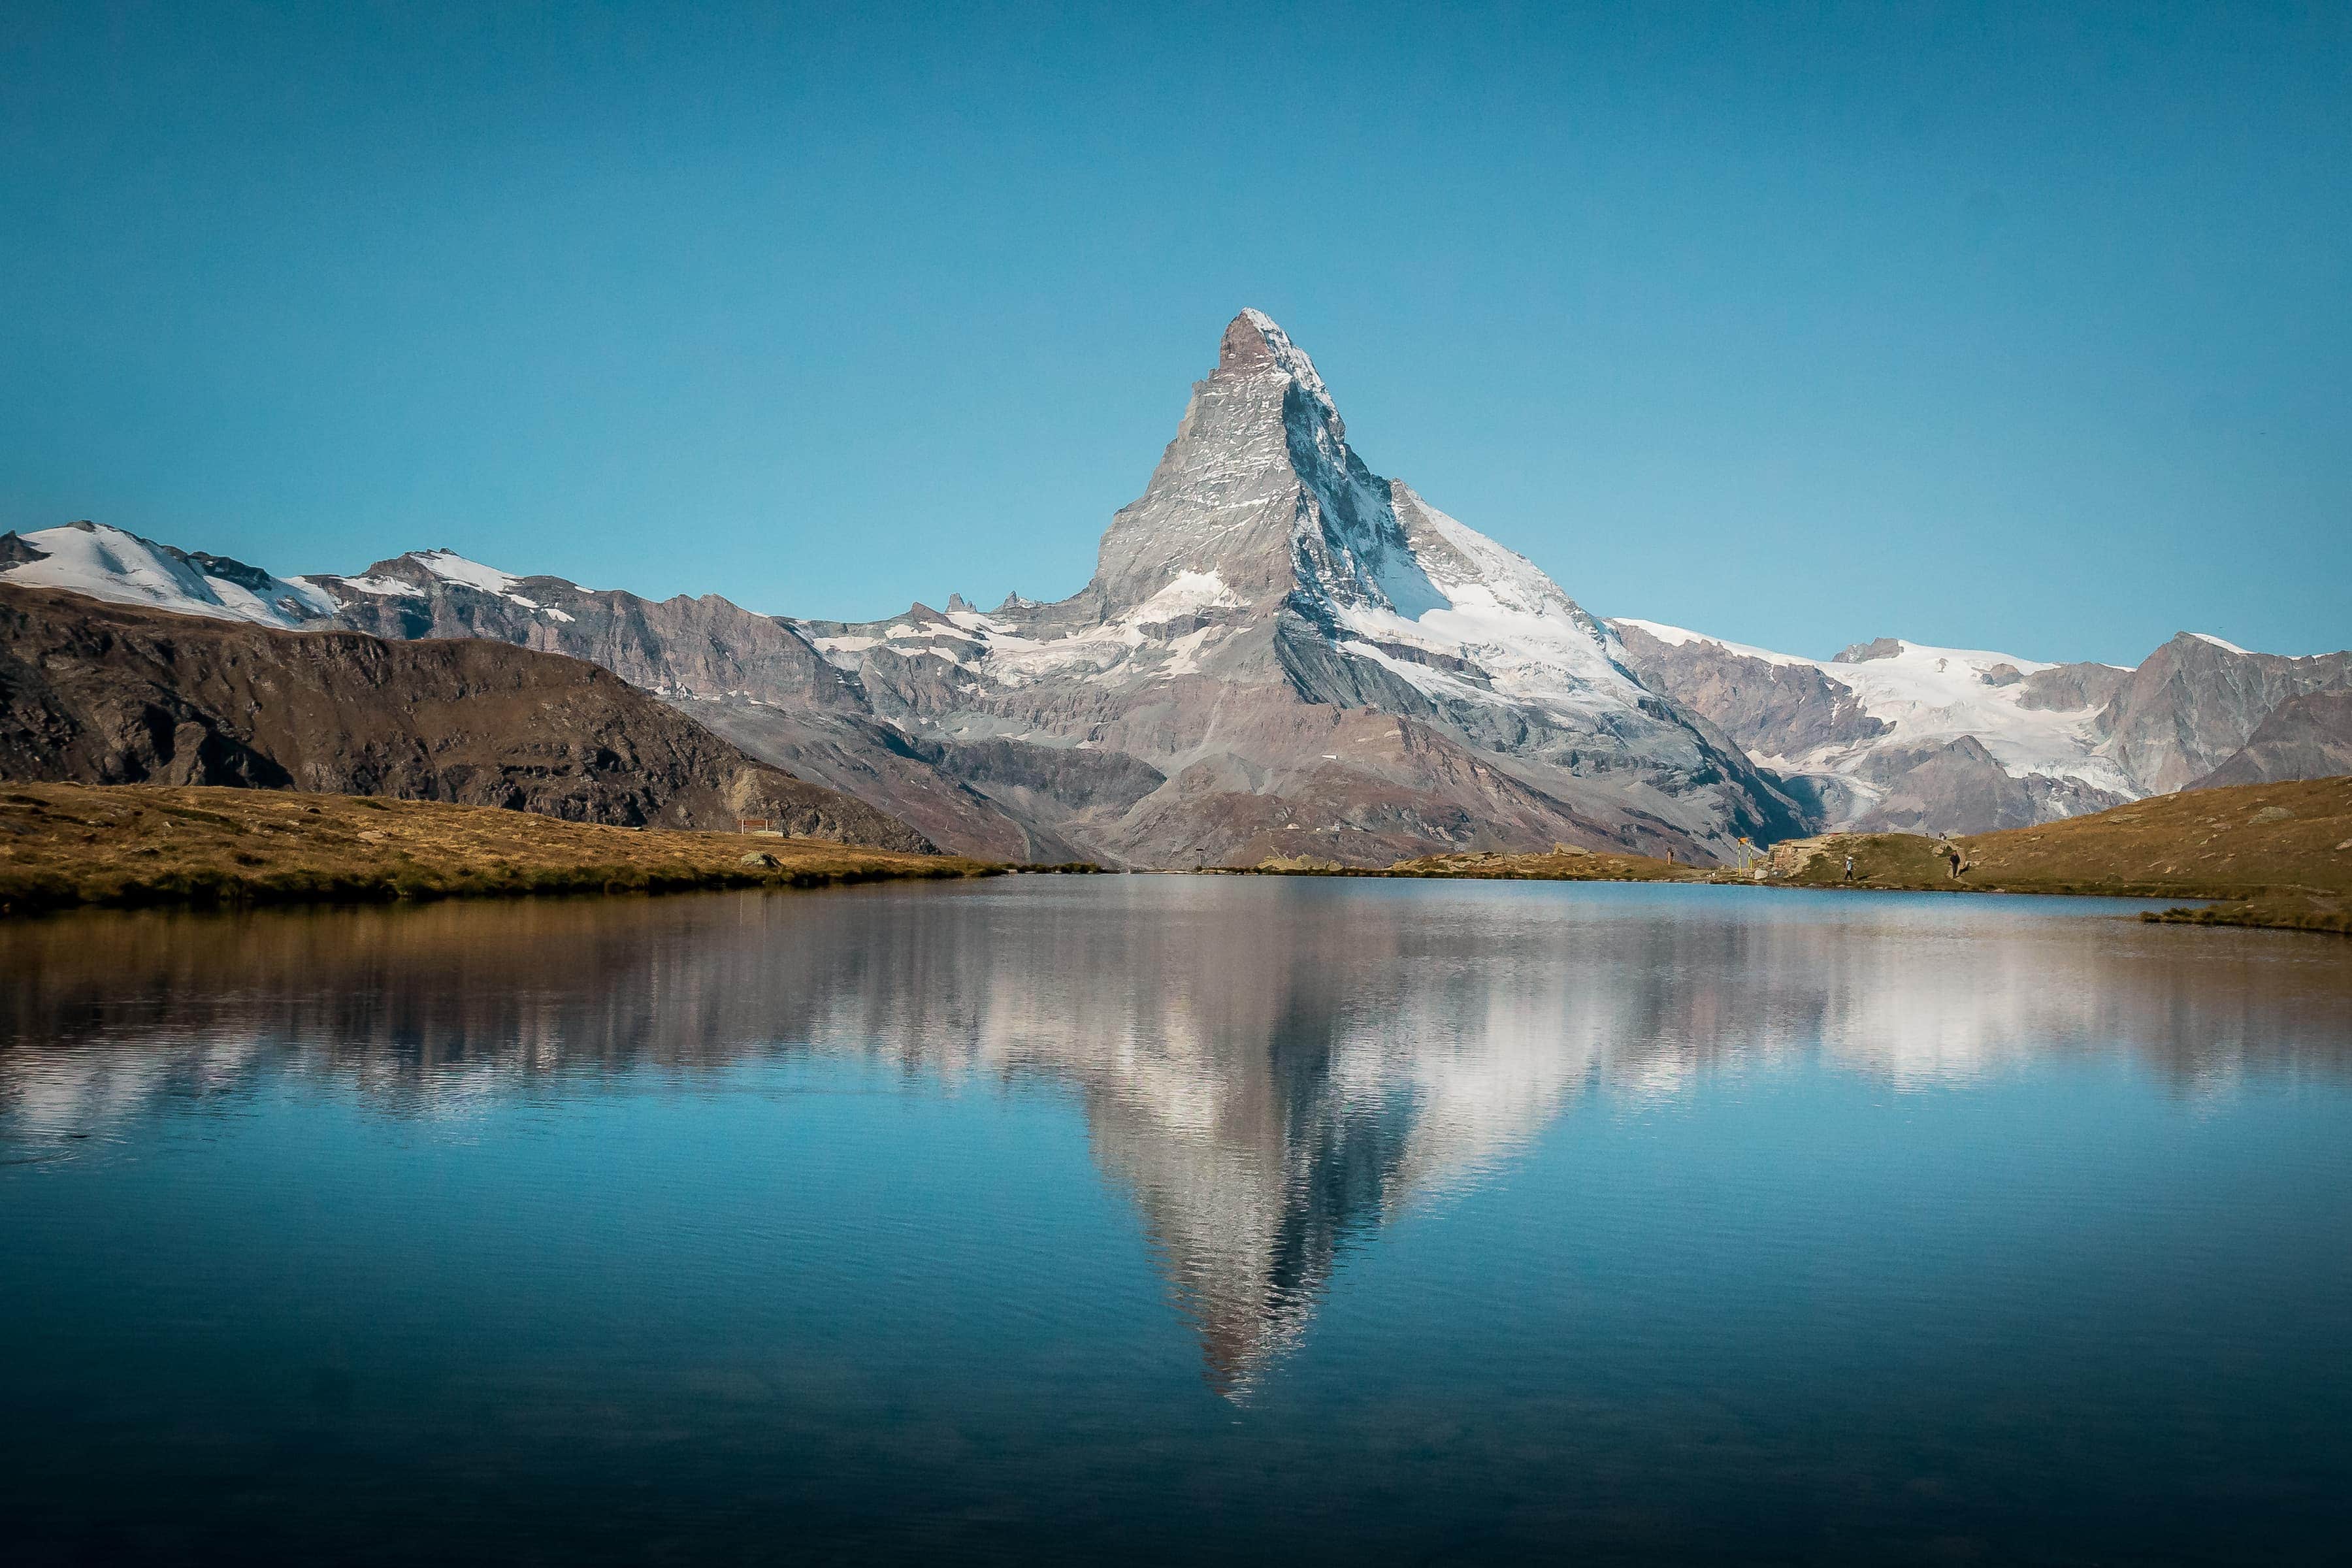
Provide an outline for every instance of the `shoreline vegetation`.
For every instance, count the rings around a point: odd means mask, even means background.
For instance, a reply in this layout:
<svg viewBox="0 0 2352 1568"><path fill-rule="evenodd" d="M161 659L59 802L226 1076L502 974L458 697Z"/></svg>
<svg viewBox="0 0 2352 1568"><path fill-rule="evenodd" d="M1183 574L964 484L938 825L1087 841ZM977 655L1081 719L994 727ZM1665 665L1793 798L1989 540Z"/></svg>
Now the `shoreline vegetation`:
<svg viewBox="0 0 2352 1568"><path fill-rule="evenodd" d="M1952 838L1963 864L1957 877L1942 839L1899 833L1832 834L1773 845L1749 869L1693 867L1639 855L1586 851L1561 845L1546 853L1462 852L1397 862L1387 868L1349 868L1307 857L1268 859L1255 867L1222 868L1228 874L1497 879L1667 881L1866 890L1972 891L2196 900L2209 904L2143 912L2143 921L2352 934L2352 776L2200 790L2153 797L2100 813L2028 827Z"/></svg>
<svg viewBox="0 0 2352 1568"><path fill-rule="evenodd" d="M1013 868L957 857L881 850L812 839L586 824L491 806L233 787L0 784L0 916L82 906L229 905L748 889L803 889L896 879L945 879L1001 874Z"/></svg>
<svg viewBox="0 0 2352 1568"><path fill-rule="evenodd" d="M0 784L0 916L79 906L223 905L824 887L896 879L948 879L1021 872L1095 874L1097 865L1017 866L773 837L583 824L499 807L230 787ZM1557 846L1546 853L1460 851L1361 868L1302 856L1212 869L1211 874L1418 879L1679 882L1865 890L1970 891L2178 899L2201 903L2142 913L2143 921L2352 934L2352 776L2184 792L2060 822L1950 839L1963 864L1956 878L1945 840L1898 833L1833 834L1775 844L1748 868L1690 866L1651 857Z"/></svg>

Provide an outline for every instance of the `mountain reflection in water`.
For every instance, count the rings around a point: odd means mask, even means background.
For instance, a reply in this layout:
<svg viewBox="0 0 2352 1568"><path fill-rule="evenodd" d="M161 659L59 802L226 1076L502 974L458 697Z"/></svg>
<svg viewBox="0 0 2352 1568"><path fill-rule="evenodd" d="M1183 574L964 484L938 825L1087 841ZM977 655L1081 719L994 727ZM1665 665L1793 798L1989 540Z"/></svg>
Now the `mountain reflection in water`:
<svg viewBox="0 0 2352 1568"><path fill-rule="evenodd" d="M16 923L0 934L0 1125L22 1143L85 1136L162 1101L235 1095L267 1076L329 1075L393 1114L435 1116L551 1075L707 1074L793 1052L854 1056L955 1081L1046 1076L1080 1096L1097 1163L1132 1195L1219 1392L1241 1394L1307 1323L1344 1247L1408 1205L1482 1180L1584 1093L1666 1097L1700 1074L1738 1074L1815 1058L1902 1088L1996 1074L2035 1055L2124 1052L2184 1095L2224 1092L2242 1074L2347 1070L2352 978L2335 944L2303 937L2145 927L2085 905L2016 900L1760 895L1743 890L1131 878L874 889L843 894L474 904L328 912L94 915Z"/></svg>

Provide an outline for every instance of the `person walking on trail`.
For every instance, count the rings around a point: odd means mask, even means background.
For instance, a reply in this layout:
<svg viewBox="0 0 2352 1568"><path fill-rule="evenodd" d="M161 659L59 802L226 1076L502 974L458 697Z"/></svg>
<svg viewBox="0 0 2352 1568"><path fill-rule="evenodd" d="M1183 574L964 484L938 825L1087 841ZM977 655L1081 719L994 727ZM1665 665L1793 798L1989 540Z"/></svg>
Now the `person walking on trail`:
<svg viewBox="0 0 2352 1568"><path fill-rule="evenodd" d="M1961 847L1939 833L1936 854L1947 859L1948 866L1948 879L1957 880L1971 867Z"/></svg>
<svg viewBox="0 0 2352 1568"><path fill-rule="evenodd" d="M1853 857L1848 853L1844 858L1844 879L1849 882L1854 880L1854 867Z"/></svg>

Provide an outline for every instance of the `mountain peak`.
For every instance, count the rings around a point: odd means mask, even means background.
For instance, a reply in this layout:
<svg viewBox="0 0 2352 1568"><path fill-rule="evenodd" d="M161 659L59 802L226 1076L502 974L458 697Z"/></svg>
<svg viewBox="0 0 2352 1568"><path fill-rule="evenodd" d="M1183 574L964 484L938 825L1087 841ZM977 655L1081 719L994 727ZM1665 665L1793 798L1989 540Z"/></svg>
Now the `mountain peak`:
<svg viewBox="0 0 2352 1568"><path fill-rule="evenodd" d="M1344 439L1345 426L1310 357L1265 312L1246 307L1227 324L1221 341L1217 377L1229 379L1259 375L1280 376L1302 392L1323 420L1330 425L1334 436Z"/></svg>
<svg viewBox="0 0 2352 1568"><path fill-rule="evenodd" d="M1268 333L1288 339L1264 313L1246 308L1229 321L1221 339L1218 369L1245 372L1275 366Z"/></svg>

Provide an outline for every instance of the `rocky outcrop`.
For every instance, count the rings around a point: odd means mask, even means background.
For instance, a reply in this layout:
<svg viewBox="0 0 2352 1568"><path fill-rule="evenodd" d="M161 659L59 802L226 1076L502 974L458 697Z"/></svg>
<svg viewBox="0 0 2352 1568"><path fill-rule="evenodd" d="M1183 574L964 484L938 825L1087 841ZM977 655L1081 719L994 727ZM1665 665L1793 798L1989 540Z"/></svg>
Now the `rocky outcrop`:
<svg viewBox="0 0 2352 1568"><path fill-rule="evenodd" d="M478 639L397 643L348 631L298 632L100 603L77 595L0 584L0 777L65 782L227 784L496 805L583 822L694 828L730 828L739 815L771 816L794 835L898 850L930 847L919 834L868 805L766 766L602 668L584 662Z"/></svg>
<svg viewBox="0 0 2352 1568"><path fill-rule="evenodd" d="M1888 732L1892 725L1866 711L1853 690L1808 664L1773 661L1743 654L1711 640L1696 639L1678 644L1664 641L1637 622L1614 622L1632 666L1647 684L1721 727L1740 747L1760 757L1795 757L1821 748L1864 742Z"/></svg>
<svg viewBox="0 0 2352 1568"><path fill-rule="evenodd" d="M716 595L654 601L623 591L589 590L555 576L518 577L463 560L446 551L429 551L379 562L360 576L313 579L338 605L337 623L391 639L485 637L590 661L613 671L630 683L659 696L735 697L799 709L846 712L865 710L855 683L783 622L744 609Z"/></svg>
<svg viewBox="0 0 2352 1568"><path fill-rule="evenodd" d="M1017 791L1004 802L964 774L986 771L960 767L953 746L911 735L862 715L803 711L739 700L687 698L675 700L677 709L756 756L884 809L940 844L983 859L1056 864L1087 858L1047 824L1074 816L1069 808Z"/></svg>
<svg viewBox="0 0 2352 1568"><path fill-rule="evenodd" d="M2311 692L2285 700L2265 717L2244 745L2214 771L2187 787L2196 790L2240 784L2315 779L2352 774L2352 689Z"/></svg>
<svg viewBox="0 0 2352 1568"><path fill-rule="evenodd" d="M2132 672L2111 665L2091 662L2052 665L2023 677L2018 703L2021 710L2073 712L2103 708L2114 699L2129 680Z"/></svg>
<svg viewBox="0 0 2352 1568"><path fill-rule="evenodd" d="M2098 716L2106 749L2143 795L2174 792L2214 772L2250 742L2264 720L2284 702L2309 692L2339 689L2352 684L2352 651L2298 658L2248 651L2207 637L2184 632L2162 646L2136 669Z"/></svg>
<svg viewBox="0 0 2352 1568"><path fill-rule="evenodd" d="M1975 736L1964 736L1938 747L1878 753L1873 760L1879 796L1851 822L1853 831L1976 833L2026 826L2124 805L2126 797L2096 790L2077 781L2032 773L2021 777L2007 772Z"/></svg>

